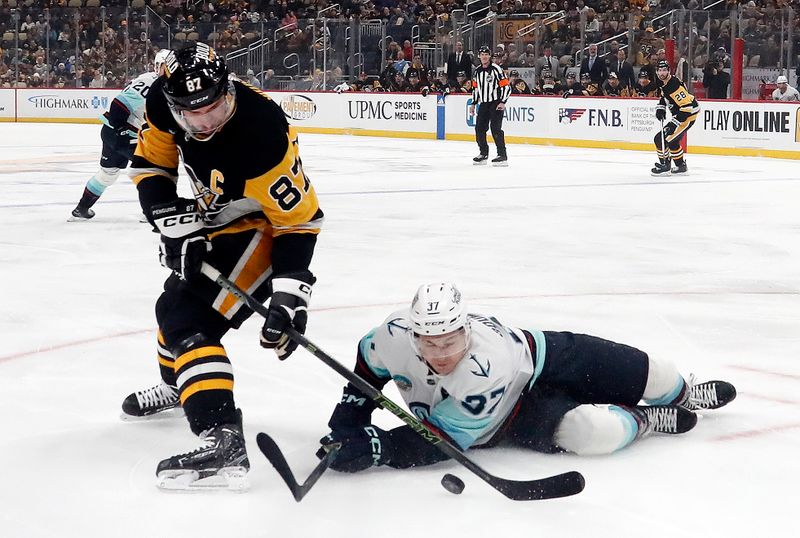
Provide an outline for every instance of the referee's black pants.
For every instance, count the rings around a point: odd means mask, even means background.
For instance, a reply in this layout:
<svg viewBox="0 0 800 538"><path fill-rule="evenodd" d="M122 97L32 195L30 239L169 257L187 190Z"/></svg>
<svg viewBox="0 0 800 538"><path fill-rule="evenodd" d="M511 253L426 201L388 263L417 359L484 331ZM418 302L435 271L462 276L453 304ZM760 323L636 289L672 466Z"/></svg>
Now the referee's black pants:
<svg viewBox="0 0 800 538"><path fill-rule="evenodd" d="M496 109L501 102L500 100L485 103L481 103L478 108L475 128L476 134L476 139L481 155L489 155L489 149L487 141L487 132L491 126L491 131L497 150L498 156L506 156L506 149L502 124L504 111Z"/></svg>

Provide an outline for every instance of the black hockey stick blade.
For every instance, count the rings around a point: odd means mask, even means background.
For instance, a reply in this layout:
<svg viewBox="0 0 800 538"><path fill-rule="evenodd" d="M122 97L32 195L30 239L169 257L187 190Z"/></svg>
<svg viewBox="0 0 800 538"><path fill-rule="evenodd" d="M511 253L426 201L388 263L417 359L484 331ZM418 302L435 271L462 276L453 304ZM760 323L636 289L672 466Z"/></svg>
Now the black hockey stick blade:
<svg viewBox="0 0 800 538"><path fill-rule="evenodd" d="M327 469L338 453L339 447L332 448L319 463L302 484L298 484L282 452L274 440L268 435L262 432L257 434L257 443L261 451L270 462L287 485L296 501L300 502Z"/></svg>
<svg viewBox="0 0 800 538"><path fill-rule="evenodd" d="M522 501L527 500L541 500L565 497L575 495L584 490L585 480L581 473L574 471L564 473L536 480L518 481L493 477L486 481L509 499Z"/></svg>

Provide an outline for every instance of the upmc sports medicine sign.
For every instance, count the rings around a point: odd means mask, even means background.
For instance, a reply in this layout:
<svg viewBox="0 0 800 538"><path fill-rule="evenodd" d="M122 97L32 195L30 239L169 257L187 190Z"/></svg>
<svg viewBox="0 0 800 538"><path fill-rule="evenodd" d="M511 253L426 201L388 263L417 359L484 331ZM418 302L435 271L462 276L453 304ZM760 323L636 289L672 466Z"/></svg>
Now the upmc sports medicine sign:
<svg viewBox="0 0 800 538"><path fill-rule="evenodd" d="M420 95L408 94L395 94L343 93L338 96L345 102L339 104L344 114L345 127L372 130L377 130L422 133L436 133L436 96L424 97Z"/></svg>

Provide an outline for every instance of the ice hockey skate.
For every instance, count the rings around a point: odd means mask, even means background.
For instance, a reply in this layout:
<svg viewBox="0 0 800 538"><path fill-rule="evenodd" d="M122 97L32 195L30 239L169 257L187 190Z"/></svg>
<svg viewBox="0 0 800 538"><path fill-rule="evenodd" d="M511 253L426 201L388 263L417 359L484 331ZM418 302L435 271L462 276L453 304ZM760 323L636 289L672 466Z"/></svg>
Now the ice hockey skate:
<svg viewBox="0 0 800 538"><path fill-rule="evenodd" d="M660 161L655 163L653 168L651 170L651 175L656 177L663 176L669 176L671 173L671 167L669 161Z"/></svg>
<svg viewBox="0 0 800 538"><path fill-rule="evenodd" d="M493 166L508 166L508 161L507 156L503 155L499 155L495 158L491 160L491 162Z"/></svg>
<svg viewBox="0 0 800 538"><path fill-rule="evenodd" d="M637 438L653 433L678 434L684 433L694 428L697 422L697 416L691 411L679 405L661 405L657 406L637 406L629 409L639 423L640 429Z"/></svg>
<svg viewBox="0 0 800 538"><path fill-rule="evenodd" d="M716 380L700 383L695 383L695 377L691 374L690 379L687 383L687 389L679 404L691 410L702 410L717 409L726 405L735 399L737 394L734 386L730 383L724 381Z"/></svg>
<svg viewBox="0 0 800 538"><path fill-rule="evenodd" d="M686 164L685 160L681 160L680 163L675 164L677 165L672 167L671 172L672 175L688 175L688 168Z"/></svg>
<svg viewBox="0 0 800 538"><path fill-rule="evenodd" d="M90 219L95 216L95 212L90 208L85 208L78 206L72 211L71 216L68 220L72 222L79 221L85 221Z"/></svg>
<svg viewBox="0 0 800 538"><path fill-rule="evenodd" d="M480 154L479 155L473 158L473 164L476 165L484 165L487 163L488 159L488 155Z"/></svg>
<svg viewBox="0 0 800 538"><path fill-rule="evenodd" d="M121 419L126 421L149 420L159 418L167 418L180 417L184 415L179 399L177 388L162 381L157 385L128 395L122 403Z"/></svg>
<svg viewBox="0 0 800 538"><path fill-rule="evenodd" d="M178 491L227 490L241 493L249 488L249 481L247 476L250 466L246 450L241 421L241 413L237 410L237 424L224 424L201 433L202 445L193 451L171 457L160 462L157 468L157 485L160 489Z"/></svg>

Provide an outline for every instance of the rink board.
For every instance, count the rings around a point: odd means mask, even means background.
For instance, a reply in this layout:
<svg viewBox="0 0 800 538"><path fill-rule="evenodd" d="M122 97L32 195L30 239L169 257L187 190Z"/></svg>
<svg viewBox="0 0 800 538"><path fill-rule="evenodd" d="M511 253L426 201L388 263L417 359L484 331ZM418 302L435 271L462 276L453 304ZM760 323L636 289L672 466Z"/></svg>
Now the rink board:
<svg viewBox="0 0 800 538"><path fill-rule="evenodd" d="M471 99L470 95L428 96L386 93L272 92L268 94L279 104L291 122L302 132L429 139L474 140L475 115L470 111ZM512 96L507 105L503 127L509 143L535 144L653 151L653 137L659 132L660 124L654 117L656 99L646 99L534 96ZM701 110L696 122L687 135L688 153L696 153L800 159L800 103L713 101L700 101ZM94 123L117 93L115 89L25 89L0 89L0 121Z"/></svg>

